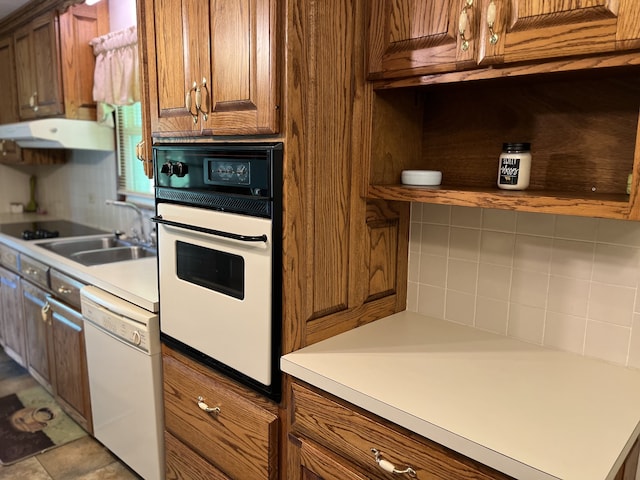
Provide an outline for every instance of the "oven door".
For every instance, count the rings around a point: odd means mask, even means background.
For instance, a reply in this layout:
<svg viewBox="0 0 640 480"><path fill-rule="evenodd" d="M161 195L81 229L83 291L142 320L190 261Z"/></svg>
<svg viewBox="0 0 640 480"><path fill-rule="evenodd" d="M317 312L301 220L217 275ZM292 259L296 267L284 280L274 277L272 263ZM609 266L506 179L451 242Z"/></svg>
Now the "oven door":
<svg viewBox="0 0 640 480"><path fill-rule="evenodd" d="M267 219L159 202L157 207L160 310L160 324L162 333L264 385L270 385L272 380L272 221Z"/></svg>

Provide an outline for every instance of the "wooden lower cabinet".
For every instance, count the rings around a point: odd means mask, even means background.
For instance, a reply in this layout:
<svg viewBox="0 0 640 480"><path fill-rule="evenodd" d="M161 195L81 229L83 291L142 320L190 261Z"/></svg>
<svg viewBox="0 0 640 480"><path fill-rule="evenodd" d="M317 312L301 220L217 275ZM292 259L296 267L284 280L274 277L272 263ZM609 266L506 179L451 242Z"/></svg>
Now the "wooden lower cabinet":
<svg viewBox="0 0 640 480"><path fill-rule="evenodd" d="M41 385L51 393L53 392L52 363L52 356L53 352L52 345L51 318L47 313L48 309L46 295L46 291L22 279L23 306L26 337L26 354L28 371Z"/></svg>
<svg viewBox="0 0 640 480"><path fill-rule="evenodd" d="M288 471L292 480L327 479L389 479L390 475L378 465L373 449L377 450L380 459L392 463L398 471L406 471L409 479L409 469L413 470L417 478L433 480L470 479L485 480L506 480L512 478L414 433L404 430L382 419L317 390L293 382L290 406L291 431L288 447Z"/></svg>
<svg viewBox="0 0 640 480"><path fill-rule="evenodd" d="M15 361L22 366L26 368L26 357L25 330L23 310L23 302L19 275L4 268L0 267L0 307L3 313L2 316L3 345L6 353Z"/></svg>
<svg viewBox="0 0 640 480"><path fill-rule="evenodd" d="M168 479L194 479L207 478L237 480L278 480L279 430L278 406L264 397L234 382L212 370L163 345L164 404L167 459L166 471ZM207 407L214 410L205 411Z"/></svg>
<svg viewBox="0 0 640 480"><path fill-rule="evenodd" d="M53 353L52 358L52 367L55 372L54 394L57 401L70 416L89 433L93 433L91 405L84 333L84 327L81 313L73 308L48 296L50 308Z"/></svg>

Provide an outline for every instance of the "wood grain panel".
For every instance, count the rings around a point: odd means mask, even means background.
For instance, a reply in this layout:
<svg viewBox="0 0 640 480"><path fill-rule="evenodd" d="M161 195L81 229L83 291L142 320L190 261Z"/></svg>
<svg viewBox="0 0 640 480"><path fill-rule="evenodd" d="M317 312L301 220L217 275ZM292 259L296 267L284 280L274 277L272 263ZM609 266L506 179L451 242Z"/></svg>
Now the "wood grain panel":
<svg viewBox="0 0 640 480"><path fill-rule="evenodd" d="M290 462L289 460L289 480L369 480L370 478L352 470L344 459L340 459L334 454L306 439L302 438L297 438L290 434L289 439Z"/></svg>
<svg viewBox="0 0 640 480"><path fill-rule="evenodd" d="M168 432L165 431L164 435L165 443L166 465L166 480L232 480L206 461Z"/></svg>
<svg viewBox="0 0 640 480"><path fill-rule="evenodd" d="M163 359L164 373L164 392L166 429L184 444L232 478L274 480L278 478L277 458L278 452L278 419L277 415L226 388L212 377L179 361L175 358L165 355ZM200 395L210 407L219 407L221 412L217 415L208 414L199 408L196 400Z"/></svg>
<svg viewBox="0 0 640 480"><path fill-rule="evenodd" d="M513 0L512 17L509 30L514 31L526 29L585 22L616 17L618 12L618 0L549 0L545 1L521 0Z"/></svg>
<svg viewBox="0 0 640 480"><path fill-rule="evenodd" d="M17 122L19 118L18 111L16 85L16 78L13 40L10 35L0 39L0 65L4 66L0 70L0 86L2 84L3 94L0 98L0 124Z"/></svg>
<svg viewBox="0 0 640 480"><path fill-rule="evenodd" d="M24 319L20 278L18 275L0 267L0 306L3 311L4 347L6 352L11 358L24 367L26 367L26 357L25 332Z"/></svg>
<svg viewBox="0 0 640 480"><path fill-rule="evenodd" d="M343 402L296 383L292 387L291 411L293 434L300 434L309 438L346 459L372 479L385 479L389 476L378 468L370 448L375 448L382 452L385 458L401 468L407 465L417 471L417 478L424 478L445 480L458 479L495 480L512 478L426 439L395 427L391 427L389 423L367 414Z"/></svg>
<svg viewBox="0 0 640 480"><path fill-rule="evenodd" d="M31 375L46 389L51 393L53 392L51 363L52 357L52 341L48 315L43 319L42 308L46 303L47 292L31 284L23 279L21 283L22 287L26 341L26 352L28 369Z"/></svg>
<svg viewBox="0 0 640 480"><path fill-rule="evenodd" d="M66 118L96 120L96 103L93 99L93 91L95 64L95 57L89 41L94 38L107 33L109 29L108 3L100 2L94 6L78 5L70 7L64 14L60 15L61 61L63 71L65 111Z"/></svg>
<svg viewBox="0 0 640 480"><path fill-rule="evenodd" d="M54 367L56 380L54 390L56 399L70 416L88 432L92 432L91 404L86 361L86 352L82 317L80 313L62 304L51 302L52 339Z"/></svg>
<svg viewBox="0 0 640 480"><path fill-rule="evenodd" d="M369 43L368 70L370 78L390 78L475 66L474 55L480 16L477 6L467 9L468 26L467 39L471 39L468 49L463 49L459 31L459 18L465 4L463 0L449 0L429 2L414 0L376 0L369 6Z"/></svg>

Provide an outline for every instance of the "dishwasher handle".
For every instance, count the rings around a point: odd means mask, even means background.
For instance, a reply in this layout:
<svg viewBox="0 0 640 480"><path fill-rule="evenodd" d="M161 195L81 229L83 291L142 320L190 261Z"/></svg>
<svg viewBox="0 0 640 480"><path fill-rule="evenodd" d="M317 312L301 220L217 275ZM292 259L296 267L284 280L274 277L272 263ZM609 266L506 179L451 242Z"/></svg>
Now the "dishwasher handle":
<svg viewBox="0 0 640 480"><path fill-rule="evenodd" d="M265 234L254 236L249 236L222 231L191 225L189 225L164 219L159 215L151 218L152 222L165 225L184 229L221 237L228 238L245 242L267 242L269 237Z"/></svg>

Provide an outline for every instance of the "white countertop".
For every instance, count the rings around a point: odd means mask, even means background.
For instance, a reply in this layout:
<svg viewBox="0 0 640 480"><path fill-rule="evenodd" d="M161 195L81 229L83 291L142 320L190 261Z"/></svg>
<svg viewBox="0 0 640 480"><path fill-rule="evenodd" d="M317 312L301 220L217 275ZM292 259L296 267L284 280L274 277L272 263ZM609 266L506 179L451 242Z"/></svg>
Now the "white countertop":
<svg viewBox="0 0 640 480"><path fill-rule="evenodd" d="M93 266L86 266L38 246L39 242L51 240L35 240L27 241L6 235L0 233L0 241L10 247L69 275L76 278L84 283L93 285L149 311L156 313L159 309L157 277L157 260L153 257ZM44 221L57 219L52 217L33 214L0 214L0 223L14 223L33 220Z"/></svg>
<svg viewBox="0 0 640 480"><path fill-rule="evenodd" d="M281 370L297 378L500 471L520 479L605 480L614 477L640 432L640 371L618 366L572 354L540 347L510 338L408 312L401 312L284 356L281 360Z"/></svg>

